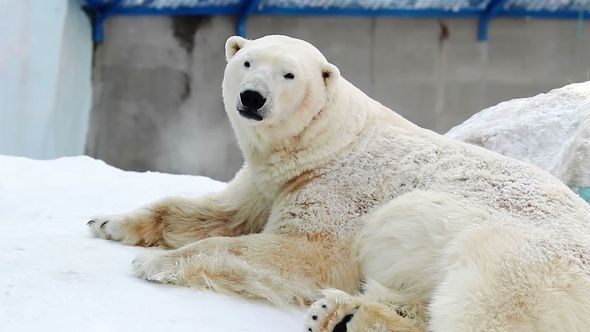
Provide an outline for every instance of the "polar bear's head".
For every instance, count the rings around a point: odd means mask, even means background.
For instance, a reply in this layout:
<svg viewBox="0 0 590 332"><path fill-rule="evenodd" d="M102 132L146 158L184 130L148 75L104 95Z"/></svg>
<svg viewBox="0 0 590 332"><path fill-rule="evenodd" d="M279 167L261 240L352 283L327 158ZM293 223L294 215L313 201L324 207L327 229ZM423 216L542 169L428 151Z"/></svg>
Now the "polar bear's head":
<svg viewBox="0 0 590 332"><path fill-rule="evenodd" d="M258 127L279 124L285 129L284 123L297 123L302 124L310 121L316 113L322 109L329 98L330 91L340 77L339 70L327 61L323 55L312 45L304 41L284 36L273 35L254 40L249 40L236 36L230 37L227 41L225 47L227 63L223 83L223 95L225 107L232 122L240 125Z"/></svg>

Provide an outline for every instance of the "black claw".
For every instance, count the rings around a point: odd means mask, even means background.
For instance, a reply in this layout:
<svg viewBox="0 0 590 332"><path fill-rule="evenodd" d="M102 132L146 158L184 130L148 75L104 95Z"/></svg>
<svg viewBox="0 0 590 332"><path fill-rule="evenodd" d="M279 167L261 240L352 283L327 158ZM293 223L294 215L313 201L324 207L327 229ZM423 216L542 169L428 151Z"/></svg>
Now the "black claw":
<svg viewBox="0 0 590 332"><path fill-rule="evenodd" d="M100 229L104 229L105 225L110 221L106 221L104 222L100 225Z"/></svg>
<svg viewBox="0 0 590 332"><path fill-rule="evenodd" d="M318 316L317 315L313 315L312 318L313 320L317 320L318 318Z"/></svg>
<svg viewBox="0 0 590 332"><path fill-rule="evenodd" d="M96 220L91 220L87 222L87 226L88 226L92 225L95 221Z"/></svg>
<svg viewBox="0 0 590 332"><path fill-rule="evenodd" d="M343 319L337 324L336 324L332 332L347 332L347 328L346 324L352 319L353 315L354 314L350 314L343 317Z"/></svg>

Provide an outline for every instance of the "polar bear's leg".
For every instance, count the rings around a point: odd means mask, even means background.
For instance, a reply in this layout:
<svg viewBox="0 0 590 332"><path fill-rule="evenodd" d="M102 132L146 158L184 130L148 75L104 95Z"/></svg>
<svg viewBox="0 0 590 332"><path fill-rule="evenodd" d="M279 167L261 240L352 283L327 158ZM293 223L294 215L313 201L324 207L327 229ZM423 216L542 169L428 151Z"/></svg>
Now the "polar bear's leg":
<svg viewBox="0 0 590 332"><path fill-rule="evenodd" d="M481 223L490 218L486 212L468 204L459 199L448 194L430 191L414 191L396 198L367 217L365 227L357 239L357 254L363 273L367 279L374 281L386 289L395 290L414 303L426 302L430 299L433 288L445 278L443 271L445 267L440 258L445 249L457 235L470 225Z"/></svg>
<svg viewBox="0 0 590 332"><path fill-rule="evenodd" d="M91 232L97 237L118 241L133 245L177 247L205 238L215 236L234 236L258 232L266 223L271 203L259 193L254 185L248 169L242 169L223 191L202 196L197 198L171 197L163 199L125 214L117 215L96 216L88 222Z"/></svg>
<svg viewBox="0 0 590 332"><path fill-rule="evenodd" d="M185 286L212 289L219 292L239 294L244 297L256 299L265 299L277 305L292 303L300 305L309 304L319 296L319 289L333 287L353 292L360 284L360 273L357 264L351 259L349 243L338 243L316 238L309 239L304 236L267 234L263 233L234 237L215 237L201 240L178 249L141 255L133 263L136 274L140 277L148 280Z"/></svg>
<svg viewBox="0 0 590 332"><path fill-rule="evenodd" d="M430 299L433 288L444 278L439 260L440 254L452 239L463 229L465 224L487 218L487 214L479 209L467 206L457 199L445 193L434 192L415 191L399 197L374 212L366 218L366 224L357 241L357 253L363 273L368 280L363 294L359 296L351 296L337 292L327 292L325 298L316 302L309 311L306 321L307 326L313 331L419 331L424 329L426 318L426 305Z"/></svg>
<svg viewBox="0 0 590 332"><path fill-rule="evenodd" d="M482 226L478 228L467 230L457 237L447 252L444 259L448 267L444 280L435 289L429 309L431 317L429 329L436 332L457 331L588 331L590 327L590 276L582 270L578 264L561 258L559 253L548 255L546 250L523 230L493 226Z"/></svg>

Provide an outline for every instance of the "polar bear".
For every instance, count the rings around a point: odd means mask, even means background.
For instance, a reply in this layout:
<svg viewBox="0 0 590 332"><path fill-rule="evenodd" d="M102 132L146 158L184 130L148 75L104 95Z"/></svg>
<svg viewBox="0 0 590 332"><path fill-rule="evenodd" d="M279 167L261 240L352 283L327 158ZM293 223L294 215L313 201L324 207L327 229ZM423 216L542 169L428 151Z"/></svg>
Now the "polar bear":
<svg viewBox="0 0 590 332"><path fill-rule="evenodd" d="M223 82L223 101L246 162L224 191L195 198L169 197L125 214L95 217L88 223L94 236L134 245L167 247L174 250L145 253L132 262L136 274L143 279L165 283L205 288L278 303L311 304L305 323L305 331L590 331L590 206L549 174L533 166L437 134L413 124L364 94L341 76L338 68L307 42L284 36L268 36L254 40L231 36L226 43L227 65Z"/></svg>

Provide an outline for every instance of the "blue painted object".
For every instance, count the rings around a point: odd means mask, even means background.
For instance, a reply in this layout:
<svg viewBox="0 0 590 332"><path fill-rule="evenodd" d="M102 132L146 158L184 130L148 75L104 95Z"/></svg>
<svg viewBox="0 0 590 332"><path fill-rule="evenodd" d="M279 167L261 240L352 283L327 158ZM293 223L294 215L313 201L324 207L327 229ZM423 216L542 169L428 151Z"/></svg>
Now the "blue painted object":
<svg viewBox="0 0 590 332"><path fill-rule="evenodd" d="M257 10L261 0L245 0L242 8L239 15L238 14L238 19L237 23L236 30L237 35L242 36L246 36L246 24L248 16Z"/></svg>
<svg viewBox="0 0 590 332"><path fill-rule="evenodd" d="M583 187L579 189L578 194L585 200L590 203L590 187Z"/></svg>
<svg viewBox="0 0 590 332"><path fill-rule="evenodd" d="M102 30L105 18L115 15L237 15L236 33L242 36L246 35L246 25L249 15L319 15L342 16L385 16L408 17L473 17L479 19L477 36L479 41L487 41L490 21L496 17L527 17L561 19L575 19L582 20L590 18L590 2L586 0L425 0L418 1L413 0L82 0L95 12L93 37L95 42L101 42L103 38Z"/></svg>
<svg viewBox="0 0 590 332"><path fill-rule="evenodd" d="M490 20L501 10L508 0L491 0L482 13L479 17L478 28L478 40L483 41L488 40L488 29Z"/></svg>

